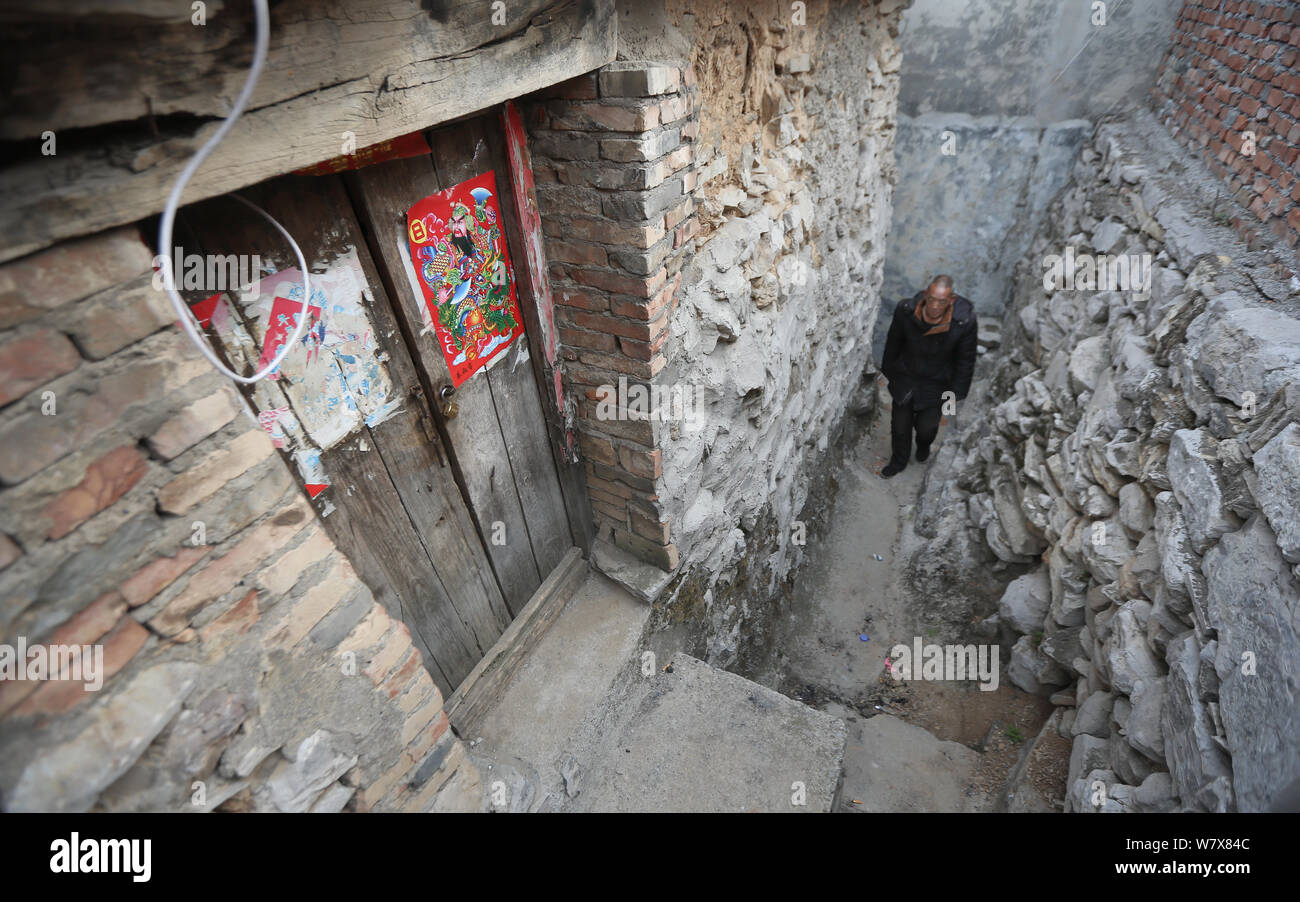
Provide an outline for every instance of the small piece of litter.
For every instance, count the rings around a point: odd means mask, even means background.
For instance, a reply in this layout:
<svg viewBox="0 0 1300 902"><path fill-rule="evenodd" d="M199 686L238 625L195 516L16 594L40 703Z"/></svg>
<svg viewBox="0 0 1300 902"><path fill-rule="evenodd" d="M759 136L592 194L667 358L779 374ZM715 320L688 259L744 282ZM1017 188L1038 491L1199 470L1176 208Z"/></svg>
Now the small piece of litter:
<svg viewBox="0 0 1300 902"><path fill-rule="evenodd" d="M865 642L869 641L869 636L864 633L859 634L860 641Z"/></svg>
<svg viewBox="0 0 1300 902"><path fill-rule="evenodd" d="M879 561L883 561L883 557L878 554L877 554L875 555L874 555L876 560Z"/></svg>

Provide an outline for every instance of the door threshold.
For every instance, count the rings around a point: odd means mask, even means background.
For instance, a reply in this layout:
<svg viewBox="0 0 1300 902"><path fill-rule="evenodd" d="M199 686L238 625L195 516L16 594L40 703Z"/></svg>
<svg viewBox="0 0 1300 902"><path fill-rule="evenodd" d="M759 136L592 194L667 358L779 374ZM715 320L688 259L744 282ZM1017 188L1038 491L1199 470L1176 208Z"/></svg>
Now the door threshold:
<svg viewBox="0 0 1300 902"><path fill-rule="evenodd" d="M496 704L526 656L557 617L588 571L588 566L577 546L569 550L550 574L535 591L519 614L446 701L444 708L455 734L467 740L482 716Z"/></svg>

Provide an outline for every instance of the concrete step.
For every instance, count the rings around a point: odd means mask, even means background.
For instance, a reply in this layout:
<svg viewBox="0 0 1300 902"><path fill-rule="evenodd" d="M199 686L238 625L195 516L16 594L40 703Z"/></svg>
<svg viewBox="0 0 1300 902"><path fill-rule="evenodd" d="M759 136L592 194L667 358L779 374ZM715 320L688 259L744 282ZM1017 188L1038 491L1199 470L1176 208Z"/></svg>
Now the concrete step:
<svg viewBox="0 0 1300 902"><path fill-rule="evenodd" d="M530 650L497 701L476 723L476 736L464 736L483 777L487 811L831 811L844 757L846 730L844 721L681 653L669 662L644 662L641 641L650 608L600 573L593 571Z"/></svg>
<svg viewBox="0 0 1300 902"><path fill-rule="evenodd" d="M499 778L506 786L507 810L532 810L545 802L548 793L563 793L563 776L559 763L567 744L587 716L603 702L619 672L636 658L639 641L651 609L599 572L590 571L560 613L532 647L496 703L475 724L474 734L461 737L471 742L471 754L482 770L485 788L491 797L491 784Z"/></svg>
<svg viewBox="0 0 1300 902"><path fill-rule="evenodd" d="M576 794L554 799L549 809L577 811L723 812L830 812L843 763L847 729L842 721L729 672L719 670L689 656L678 653L669 667L644 677L638 667L625 668L602 710L586 723L571 747L572 761L577 763Z"/></svg>
<svg viewBox="0 0 1300 902"><path fill-rule="evenodd" d="M973 789L979 767L980 754L957 742L941 740L922 728L887 714L852 721L850 749L846 763L840 810L882 813L911 811L934 812L963 812L984 810L986 799Z"/></svg>

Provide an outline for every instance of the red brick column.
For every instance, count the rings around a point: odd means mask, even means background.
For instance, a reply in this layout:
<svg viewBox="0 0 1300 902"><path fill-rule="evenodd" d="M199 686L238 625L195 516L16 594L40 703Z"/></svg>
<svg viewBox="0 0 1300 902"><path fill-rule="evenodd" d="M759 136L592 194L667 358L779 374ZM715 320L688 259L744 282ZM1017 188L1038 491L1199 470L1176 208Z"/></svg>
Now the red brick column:
<svg viewBox="0 0 1300 902"><path fill-rule="evenodd" d="M695 214L696 91L690 70L648 62L618 62L529 99L526 114L562 350L564 378L570 394L578 398L577 423L598 535L667 570L679 563L670 520L658 498L663 459L658 436L665 423L628 416L601 417L599 402L612 387L642 385L649 391L664 381L665 349L683 266L693 251L698 224Z"/></svg>

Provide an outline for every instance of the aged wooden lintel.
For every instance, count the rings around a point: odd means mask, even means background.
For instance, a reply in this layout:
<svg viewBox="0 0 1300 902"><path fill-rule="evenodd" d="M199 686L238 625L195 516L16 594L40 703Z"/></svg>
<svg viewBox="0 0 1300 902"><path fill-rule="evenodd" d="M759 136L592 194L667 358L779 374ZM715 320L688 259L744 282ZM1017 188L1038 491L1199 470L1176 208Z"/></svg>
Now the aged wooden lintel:
<svg viewBox="0 0 1300 902"><path fill-rule="evenodd" d="M302 76L310 86L306 94L290 79L275 90L299 92L248 111L191 181L184 199L188 203L225 193L339 155L350 144L360 148L494 106L602 66L615 58L617 21L613 0L560 0L546 4L527 4L533 14L525 25L503 35L483 31L481 45L466 49L445 36L420 43L421 36L443 35L445 29L413 30L406 40L362 17L338 15L333 25L337 42L362 64L362 74L350 75L352 63L338 62L333 82L321 86L318 70ZM171 113L193 112L205 118L197 130L176 133L185 120L167 117L158 137L143 135L139 120L123 121L120 136L109 126L68 136L54 154L44 156L39 135L17 142L27 152L0 172L0 261L19 257L61 240L144 219L161 211L172 182L194 152L219 125L210 106L177 102ZM272 49L264 82L293 69L275 54L297 53L282 41ZM362 6L400 6L431 15L419 0L367 0ZM466 17L471 3L444 3L448 23ZM294 7L315 3L321 16L339 5L328 0L298 0ZM213 79L207 104L216 96L228 103L221 79ZM248 60L230 49L234 75ZM446 56L425 56L428 47L455 51ZM474 3L476 23L485 17L483 4Z"/></svg>

